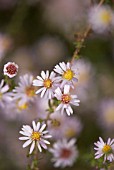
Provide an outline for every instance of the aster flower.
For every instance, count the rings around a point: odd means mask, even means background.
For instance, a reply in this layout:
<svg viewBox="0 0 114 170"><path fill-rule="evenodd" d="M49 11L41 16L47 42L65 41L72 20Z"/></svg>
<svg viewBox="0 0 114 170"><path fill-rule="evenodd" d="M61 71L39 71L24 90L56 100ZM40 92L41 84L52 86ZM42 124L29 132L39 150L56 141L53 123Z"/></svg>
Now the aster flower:
<svg viewBox="0 0 114 170"><path fill-rule="evenodd" d="M99 137L99 141L98 141L95 143L94 143L96 147L94 148L96 151L95 155L95 159L99 159L100 157L104 156L104 163L107 159L110 163L111 162L114 160L114 139L110 140L112 139L110 138L109 137L106 144L101 137Z"/></svg>
<svg viewBox="0 0 114 170"><path fill-rule="evenodd" d="M12 78L17 75L18 69L18 65L13 62L7 62L9 63L5 64L3 69L4 75L6 75L10 78Z"/></svg>
<svg viewBox="0 0 114 170"><path fill-rule="evenodd" d="M65 112L64 111L65 109L67 113L70 117L70 114L73 114L73 111L70 105L71 104L76 105L74 106L79 106L79 104L80 100L78 100L76 95L71 95L70 92L70 86L69 85L65 85L64 88L63 94L60 88L58 87L55 91L55 96L59 101L60 99L60 103L56 109L56 111L61 110L61 113Z"/></svg>
<svg viewBox="0 0 114 170"><path fill-rule="evenodd" d="M27 141L23 144L23 148L24 148L31 144L31 145L29 153L30 154L32 153L35 147L36 145L41 153L42 151L42 146L45 149L47 149L47 145L45 144L50 144L50 142L45 139L47 139L52 137L51 135L47 134L48 132L47 130L43 130L46 128L46 124L41 124L40 122L36 123L34 122L36 121L32 121L32 124L33 128L32 128L28 125L23 125L22 129L19 133L25 136L21 137L19 137L19 140L25 140Z"/></svg>
<svg viewBox="0 0 114 170"><path fill-rule="evenodd" d="M63 168L67 166L72 166L74 162L75 162L77 157L78 157L78 153L77 149L75 145L76 140L74 138L69 141L65 140L67 139L60 140L55 143L54 142L53 148L50 148L49 150L53 155L52 162L54 162L54 167L61 167Z"/></svg>
<svg viewBox="0 0 114 170"><path fill-rule="evenodd" d="M60 111L56 112L55 112L50 115L50 120L47 121L47 125L49 125L47 127L49 131L53 138L54 139L58 140L56 139L62 139L64 137L64 133L67 122L68 124L69 119L66 118L68 117L64 114L62 115L58 112Z"/></svg>
<svg viewBox="0 0 114 170"><path fill-rule="evenodd" d="M89 22L91 25L93 30L98 33L102 33L110 30L111 27L114 26L114 14L109 6L105 6L101 5L103 6L95 6L90 9L89 16Z"/></svg>
<svg viewBox="0 0 114 170"><path fill-rule="evenodd" d="M11 101L12 101L12 99L10 93L9 91L8 93L9 87L6 83L6 85L4 85L4 81L2 78L0 85L0 106L2 107L6 106L4 105L6 104Z"/></svg>
<svg viewBox="0 0 114 170"><path fill-rule="evenodd" d="M68 61L66 65L64 62L63 62L59 63L59 64L55 66L54 71L59 74L61 75L56 78L58 79L56 80L61 81L61 87L64 87L65 84L67 84L71 86L73 89L74 83L78 81L77 76L78 72L78 68L77 70L72 64L71 66L71 62L70 64Z"/></svg>
<svg viewBox="0 0 114 170"><path fill-rule="evenodd" d="M35 88L32 84L33 80L33 76L31 75L26 74L22 76L20 76L20 80L17 87L15 87L15 89L13 91L12 95L14 100L19 100L20 105L24 105L22 104L28 102L33 101L36 96L35 92Z"/></svg>
<svg viewBox="0 0 114 170"><path fill-rule="evenodd" d="M33 86L37 86L41 87L40 89L36 91L36 94L41 93L41 97L45 96L43 97L50 99L54 97L54 91L57 86L57 82L55 80L55 76L56 74L52 71L49 76L49 72L47 69L46 74L43 70L41 73L41 77L39 76L37 76L37 79L33 80Z"/></svg>
<svg viewBox="0 0 114 170"><path fill-rule="evenodd" d="M77 118L79 117L74 116L76 117L72 116L74 117L66 117L66 122L64 128L64 134L63 134L65 138L69 139L70 138L74 137L78 137L78 136L80 133L83 127L82 128L82 124L81 121Z"/></svg>
<svg viewBox="0 0 114 170"><path fill-rule="evenodd" d="M101 101L100 105L98 109L98 113L100 116L98 120L98 122L100 125L102 127L106 130L110 130L110 131L112 130L113 132L114 128L114 99L106 99L102 101Z"/></svg>

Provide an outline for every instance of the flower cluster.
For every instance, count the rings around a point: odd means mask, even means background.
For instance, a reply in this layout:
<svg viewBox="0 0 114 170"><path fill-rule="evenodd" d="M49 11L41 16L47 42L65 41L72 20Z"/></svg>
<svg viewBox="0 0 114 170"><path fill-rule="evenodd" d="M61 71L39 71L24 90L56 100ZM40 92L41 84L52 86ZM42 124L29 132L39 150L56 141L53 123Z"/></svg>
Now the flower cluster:
<svg viewBox="0 0 114 170"><path fill-rule="evenodd" d="M75 87L75 83L79 80L77 78L78 70L75 66L68 62L66 64L63 62L62 62L58 64L60 65L56 65L53 71L49 74L49 72L47 69L46 74L43 70L41 73L41 76L37 76L37 79L33 80L33 86L37 86L41 88L36 91L36 94L41 93L41 97L46 97L44 98L50 99L57 98L55 99L59 101L59 105L56 107L56 111L61 110L61 113L65 112L63 111L65 110L68 115L73 114L73 111L70 105L71 104L76 105L74 106L79 106L79 104L80 100L77 99L77 95L72 95L70 91L71 91L71 89ZM56 74L57 72L57 76Z"/></svg>

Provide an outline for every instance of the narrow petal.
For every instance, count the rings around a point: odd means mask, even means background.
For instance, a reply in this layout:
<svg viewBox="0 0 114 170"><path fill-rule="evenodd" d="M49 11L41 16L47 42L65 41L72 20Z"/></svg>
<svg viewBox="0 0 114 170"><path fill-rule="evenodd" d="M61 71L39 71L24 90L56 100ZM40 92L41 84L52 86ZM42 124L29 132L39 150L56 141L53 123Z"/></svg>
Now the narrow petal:
<svg viewBox="0 0 114 170"><path fill-rule="evenodd" d="M27 147L30 143L31 145L32 140L30 140L32 139L28 140L23 144L23 148Z"/></svg>
<svg viewBox="0 0 114 170"><path fill-rule="evenodd" d="M35 146L35 141L33 141L31 146L30 149L29 153L30 155L33 151Z"/></svg>

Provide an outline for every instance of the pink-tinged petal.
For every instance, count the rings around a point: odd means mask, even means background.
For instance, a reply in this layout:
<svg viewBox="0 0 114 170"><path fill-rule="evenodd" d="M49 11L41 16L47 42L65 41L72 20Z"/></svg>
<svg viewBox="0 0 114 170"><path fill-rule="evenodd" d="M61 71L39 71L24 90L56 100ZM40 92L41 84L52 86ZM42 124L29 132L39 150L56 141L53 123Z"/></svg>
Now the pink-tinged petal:
<svg viewBox="0 0 114 170"><path fill-rule="evenodd" d="M32 121L32 123L34 131L37 131L37 127L35 121Z"/></svg>
<svg viewBox="0 0 114 170"><path fill-rule="evenodd" d="M63 104L59 104L59 105L56 109L56 111L60 110L62 108Z"/></svg>
<svg viewBox="0 0 114 170"><path fill-rule="evenodd" d="M47 89L45 87L41 93L41 99L43 97Z"/></svg>
<svg viewBox="0 0 114 170"><path fill-rule="evenodd" d="M55 92L58 96L62 96L62 93L60 88L58 87L55 91Z"/></svg>
<svg viewBox="0 0 114 170"><path fill-rule="evenodd" d="M46 79L50 78L49 77L49 71L47 69L46 74Z"/></svg>
<svg viewBox="0 0 114 170"><path fill-rule="evenodd" d="M70 90L70 86L69 85L65 85L64 88L64 94L68 94Z"/></svg>
<svg viewBox="0 0 114 170"><path fill-rule="evenodd" d="M43 124L39 131L40 132L41 132L45 129L46 125L47 124Z"/></svg>
<svg viewBox="0 0 114 170"><path fill-rule="evenodd" d="M43 81L37 80L33 80L33 86L43 86Z"/></svg>
<svg viewBox="0 0 114 170"><path fill-rule="evenodd" d="M49 78L52 79L54 78L56 74L52 71Z"/></svg>
<svg viewBox="0 0 114 170"><path fill-rule="evenodd" d="M39 76L37 76L37 79L41 81L45 81Z"/></svg>
<svg viewBox="0 0 114 170"><path fill-rule="evenodd" d="M40 127L40 122L37 123L36 131L38 131Z"/></svg>
<svg viewBox="0 0 114 170"><path fill-rule="evenodd" d="M19 140L26 140L30 139L30 137L19 137Z"/></svg>
<svg viewBox="0 0 114 170"><path fill-rule="evenodd" d="M60 67L65 71L66 71L66 65L63 61L62 63L59 63Z"/></svg>
<svg viewBox="0 0 114 170"><path fill-rule="evenodd" d="M33 151L35 147L35 141L33 141L31 146L30 149L29 153L30 155Z"/></svg>
<svg viewBox="0 0 114 170"><path fill-rule="evenodd" d="M47 144L50 144L50 142L46 140L42 139L40 140Z"/></svg>
<svg viewBox="0 0 114 170"><path fill-rule="evenodd" d="M23 144L23 148L27 147L28 145L32 143L32 142L31 138L30 140L28 140Z"/></svg>
<svg viewBox="0 0 114 170"><path fill-rule="evenodd" d="M36 95L37 94L44 90L46 88L44 87L40 88L40 89L36 91Z"/></svg>
<svg viewBox="0 0 114 170"><path fill-rule="evenodd" d="M111 138L109 138L107 142L108 145L110 145Z"/></svg>
<svg viewBox="0 0 114 170"><path fill-rule="evenodd" d="M42 149L39 143L37 141L37 146L40 152L42 152Z"/></svg>
<svg viewBox="0 0 114 170"><path fill-rule="evenodd" d="M46 135L44 136L42 137L44 138L52 138L52 135Z"/></svg>
<svg viewBox="0 0 114 170"><path fill-rule="evenodd" d="M42 78L45 80L46 76L45 72L43 70L41 73Z"/></svg>
<svg viewBox="0 0 114 170"><path fill-rule="evenodd" d="M47 148L46 144L42 142L41 145L44 149L48 149Z"/></svg>

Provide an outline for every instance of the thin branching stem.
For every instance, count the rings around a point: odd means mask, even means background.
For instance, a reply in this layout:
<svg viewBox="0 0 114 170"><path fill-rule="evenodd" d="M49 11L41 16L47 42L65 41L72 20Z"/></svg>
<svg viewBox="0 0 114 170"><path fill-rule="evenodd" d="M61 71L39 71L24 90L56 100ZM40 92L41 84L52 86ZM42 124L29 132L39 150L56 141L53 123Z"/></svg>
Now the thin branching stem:
<svg viewBox="0 0 114 170"><path fill-rule="evenodd" d="M71 64L73 62L76 57L77 59L77 57L80 52L80 51L82 48L85 41L85 40L91 31L91 25L89 25L84 33L82 33L82 38L80 40L80 45L78 48L77 46L73 54L71 61ZM101 0L98 5L98 7L102 5L103 4L105 0Z"/></svg>

